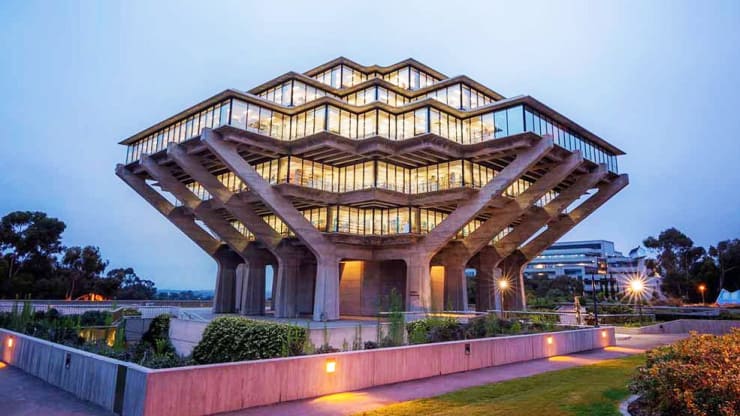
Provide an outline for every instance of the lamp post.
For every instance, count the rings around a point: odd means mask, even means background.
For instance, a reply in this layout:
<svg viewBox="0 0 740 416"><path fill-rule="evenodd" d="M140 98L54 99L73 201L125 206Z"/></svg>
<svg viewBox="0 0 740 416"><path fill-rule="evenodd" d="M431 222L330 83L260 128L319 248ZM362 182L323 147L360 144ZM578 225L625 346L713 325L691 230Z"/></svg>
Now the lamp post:
<svg viewBox="0 0 740 416"><path fill-rule="evenodd" d="M705 284L700 284L698 287L699 292L701 293L702 299L702 305L705 305L705 292L706 288Z"/></svg>
<svg viewBox="0 0 740 416"><path fill-rule="evenodd" d="M642 325L642 305L641 307L642 299L642 293L645 288L643 281L639 279L633 279L630 283L630 289L635 297L638 304L639 321Z"/></svg>
<svg viewBox="0 0 740 416"><path fill-rule="evenodd" d="M502 317L505 318L505 291L509 288L509 284L508 280L504 279L499 279L498 284L499 291L501 298L501 303Z"/></svg>

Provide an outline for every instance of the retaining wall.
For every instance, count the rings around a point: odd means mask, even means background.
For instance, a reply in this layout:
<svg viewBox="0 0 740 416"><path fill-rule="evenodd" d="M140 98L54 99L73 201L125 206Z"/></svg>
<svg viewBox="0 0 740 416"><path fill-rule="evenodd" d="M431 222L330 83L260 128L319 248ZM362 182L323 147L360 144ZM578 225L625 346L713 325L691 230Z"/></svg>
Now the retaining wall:
<svg viewBox="0 0 740 416"><path fill-rule="evenodd" d="M108 410L125 415L142 415L146 394L147 376L151 370L134 364L117 360L6 330L0 328L0 356L3 362L18 368L74 395L79 398L99 405Z"/></svg>
<svg viewBox="0 0 740 416"><path fill-rule="evenodd" d="M199 415L239 410L245 408L354 390L375 386L578 352L615 345L614 327L601 327L559 332L461 341L276 359L153 370L84 352L0 329L0 353L5 362L18 367L82 398L126 415ZM335 372L327 373L327 360L335 360ZM65 368L65 353L72 354L70 369ZM15 345L8 347L7 340L11 336Z"/></svg>
<svg viewBox="0 0 740 416"><path fill-rule="evenodd" d="M695 331L699 333L719 335L729 333L731 328L740 328L740 320L716 320L681 319L637 328L619 328L619 333L638 334L680 334Z"/></svg>

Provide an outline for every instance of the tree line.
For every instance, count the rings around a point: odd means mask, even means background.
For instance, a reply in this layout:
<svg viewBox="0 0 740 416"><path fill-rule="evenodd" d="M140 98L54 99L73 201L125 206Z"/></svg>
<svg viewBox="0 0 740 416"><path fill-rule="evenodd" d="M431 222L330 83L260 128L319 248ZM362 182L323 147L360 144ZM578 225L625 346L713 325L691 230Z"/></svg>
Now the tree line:
<svg viewBox="0 0 740 416"><path fill-rule="evenodd" d="M722 241L707 248L695 246L693 240L676 228L669 228L654 236L649 236L643 241L643 245L652 252L652 258L648 259L646 266L660 276L661 289L665 295L691 302L702 302L702 297L699 286L704 284L706 301L713 302L722 288L731 291L740 290L740 239L733 239Z"/></svg>
<svg viewBox="0 0 740 416"><path fill-rule="evenodd" d="M139 277L131 267L109 269L106 274L109 262L103 258L98 247L90 245L65 247L62 243L62 235L66 228L66 223L43 212L18 211L7 214L0 220L0 298L23 298L29 296L34 299L63 299L72 300L82 295L94 293L109 299L152 299L157 291L154 282Z"/></svg>

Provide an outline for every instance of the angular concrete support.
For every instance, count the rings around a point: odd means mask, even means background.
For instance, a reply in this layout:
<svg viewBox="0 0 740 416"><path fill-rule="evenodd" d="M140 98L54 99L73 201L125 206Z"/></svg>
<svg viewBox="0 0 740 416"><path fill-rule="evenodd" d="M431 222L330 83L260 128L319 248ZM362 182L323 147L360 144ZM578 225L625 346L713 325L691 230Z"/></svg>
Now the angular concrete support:
<svg viewBox="0 0 740 416"><path fill-rule="evenodd" d="M465 274L466 266L470 257L466 249L458 242L450 242L439 254L432 259L432 265L440 265L444 267L444 285L441 309L446 310L460 311L467 310L467 280Z"/></svg>
<svg viewBox="0 0 740 416"><path fill-rule="evenodd" d="M492 239L524 213L544 195L563 181L582 163L583 159L580 152L575 152L544 175L512 201L508 203L503 207L494 211L494 215L463 240L464 245L470 254L470 257L484 247L489 244Z"/></svg>
<svg viewBox="0 0 740 416"><path fill-rule="evenodd" d="M430 258L419 255L413 255L404 259L407 267L406 294L405 298L406 310L414 312L427 312L431 310L432 304L431 275L430 277Z"/></svg>
<svg viewBox="0 0 740 416"><path fill-rule="evenodd" d="M255 248L252 243L244 254L246 261L242 278L242 284L241 291L237 291L240 299L239 308L241 313L247 315L263 315L265 312L265 292L266 274L265 270L267 265L271 264L272 260L265 250Z"/></svg>
<svg viewBox="0 0 740 416"><path fill-rule="evenodd" d="M486 246L478 252L476 256L471 260L477 272L476 277L477 294L476 295L476 310L484 312L493 309L497 309L496 304L497 282L501 276L500 270L497 266L501 259L492 247Z"/></svg>
<svg viewBox="0 0 740 416"><path fill-rule="evenodd" d="M119 164L116 168L116 174L136 192L156 209L179 229L198 246L209 255L213 257L222 244L221 242L216 239L194 222L193 216L184 212L180 207L177 208L167 200L154 189L146 183L144 179L132 173L124 166Z"/></svg>
<svg viewBox="0 0 740 416"><path fill-rule="evenodd" d="M333 245L294 207L292 203L279 194L252 166L241 157L237 150L237 146L222 139L219 134L210 129L204 129L201 134L202 140L211 152L223 162L267 207L288 226L303 243L317 256L333 251Z"/></svg>
<svg viewBox="0 0 740 416"><path fill-rule="evenodd" d="M255 236L256 240L262 243L271 251L278 246L282 237L273 229L245 202L239 196L232 192L192 156L188 155L185 149L180 145L172 143L168 146L167 153L181 168L206 189L213 198L221 204Z"/></svg>
<svg viewBox="0 0 740 416"><path fill-rule="evenodd" d="M426 253L435 253L444 247L464 225L468 223L490 204L492 200L500 196L513 182L524 174L553 148L553 140L543 138L531 147L518 154L514 160L469 200L462 203L431 231L425 237L418 245L417 250Z"/></svg>
<svg viewBox="0 0 740 416"><path fill-rule="evenodd" d="M339 311L339 259L331 254L327 254L317 257L317 266L314 302L313 320L318 321L336 320L340 318Z"/></svg>
<svg viewBox="0 0 740 416"><path fill-rule="evenodd" d="M243 259L236 252L223 245L213 257L217 262L218 266L216 286L214 294L213 313L234 313L236 310L235 300L236 270L239 265L243 263Z"/></svg>
<svg viewBox="0 0 740 416"><path fill-rule="evenodd" d="M562 216L553 222L549 224L546 230L532 240L519 250L526 260L531 260L555 242L594 211L601 206L622 189L627 186L629 182L628 175L622 174L610 183L600 186L597 192L582 203L578 207L568 214Z"/></svg>
<svg viewBox="0 0 740 416"><path fill-rule="evenodd" d="M501 274L501 278L506 279L509 283L509 287L501 293L501 298L506 300L502 306L505 310L526 310L526 294L525 290L523 272L529 260L515 253L500 261L499 266Z"/></svg>
<svg viewBox="0 0 740 416"><path fill-rule="evenodd" d="M533 207L525 214L520 223L508 234L494 244L495 250L499 259L503 259L511 254L522 244L544 226L553 218L561 214L564 210L585 193L597 185L597 183L607 175L607 171L605 165L600 165L597 169L578 178L571 186L559 193L559 195L542 208L538 207Z"/></svg>
<svg viewBox="0 0 740 416"><path fill-rule="evenodd" d="M171 174L169 170L159 164L149 156L144 155L141 159L141 164L149 175L151 177L159 183L162 188L172 194L187 207L191 209L203 222L206 226L212 230L220 237L237 253L241 255L249 244L249 240L236 230L232 225L209 209L205 205L191 190Z"/></svg>

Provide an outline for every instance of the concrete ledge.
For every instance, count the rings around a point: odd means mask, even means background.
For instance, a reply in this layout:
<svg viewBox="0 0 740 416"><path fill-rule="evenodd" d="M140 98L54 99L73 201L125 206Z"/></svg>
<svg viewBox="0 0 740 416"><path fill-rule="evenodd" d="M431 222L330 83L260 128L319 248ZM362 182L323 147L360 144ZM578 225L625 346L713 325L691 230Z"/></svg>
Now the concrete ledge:
<svg viewBox="0 0 740 416"><path fill-rule="evenodd" d="M618 328L618 333L631 334L684 334L693 331L703 334L707 334L722 335L730 332L731 328L740 328L740 320L718 320L681 319L672 321L635 328Z"/></svg>
<svg viewBox="0 0 740 416"><path fill-rule="evenodd" d="M233 411L246 408L355 390L375 386L584 351L616 345L614 327L601 327L549 333L469 340L327 354L154 370L78 350L2 329L0 329L0 356L4 361L67 391L82 399L87 400L124 415L199 415ZM336 366L334 373L326 372L327 360L333 360ZM68 356L70 365L66 366Z"/></svg>

